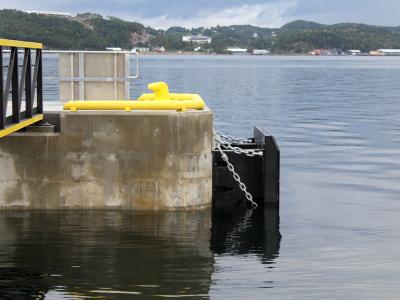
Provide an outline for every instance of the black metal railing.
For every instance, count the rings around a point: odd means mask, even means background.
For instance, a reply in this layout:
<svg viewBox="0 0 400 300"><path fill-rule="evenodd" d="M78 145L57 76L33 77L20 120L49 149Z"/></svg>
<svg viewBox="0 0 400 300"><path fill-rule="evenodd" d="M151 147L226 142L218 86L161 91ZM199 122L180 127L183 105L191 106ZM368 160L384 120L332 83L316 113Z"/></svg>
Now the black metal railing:
<svg viewBox="0 0 400 300"><path fill-rule="evenodd" d="M0 97L1 101L0 110L0 130L3 130L31 119L39 120L43 112L43 86L42 63L42 44L29 42L0 39ZM11 101L12 109L12 114L7 116L7 110ZM22 101L25 101L25 110L21 111ZM23 54L22 64L20 65L19 54ZM34 61L32 65L32 55L34 55Z"/></svg>

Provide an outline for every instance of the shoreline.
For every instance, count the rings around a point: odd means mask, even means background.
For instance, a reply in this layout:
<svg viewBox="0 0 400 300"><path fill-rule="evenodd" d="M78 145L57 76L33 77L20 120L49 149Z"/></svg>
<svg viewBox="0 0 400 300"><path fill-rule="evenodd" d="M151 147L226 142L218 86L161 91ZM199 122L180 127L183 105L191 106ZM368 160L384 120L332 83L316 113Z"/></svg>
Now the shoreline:
<svg viewBox="0 0 400 300"><path fill-rule="evenodd" d="M247 53L243 54L238 54L216 53L207 53L201 52L203 53L195 52L169 52L137 52L141 56L164 56L162 55L169 56L235 56L242 57L240 56L263 57L269 57L273 56L274 57L278 56L283 57L295 56L308 57L400 57L400 55L368 55L370 54L362 55L317 55L293 53L293 54L287 53L289 54L272 54L260 55Z"/></svg>
<svg viewBox="0 0 400 300"><path fill-rule="evenodd" d="M261 54L263 55L258 54L244 53L238 54L218 53L192 52L179 52L175 51L155 52L137 52L138 56L219 56L240 57L244 57L242 56L249 57L380 57L378 58L385 57L400 57L400 55L371 55L367 54L363 55L315 55L304 53L293 53L279 54L275 53L271 54ZM62 50L67 52L70 51L92 51L92 50ZM46 49L46 51L60 51L60 50ZM131 52L127 51L129 53L136 54L136 52ZM94 52L99 50L93 50ZM7 50L4 51L7 52Z"/></svg>

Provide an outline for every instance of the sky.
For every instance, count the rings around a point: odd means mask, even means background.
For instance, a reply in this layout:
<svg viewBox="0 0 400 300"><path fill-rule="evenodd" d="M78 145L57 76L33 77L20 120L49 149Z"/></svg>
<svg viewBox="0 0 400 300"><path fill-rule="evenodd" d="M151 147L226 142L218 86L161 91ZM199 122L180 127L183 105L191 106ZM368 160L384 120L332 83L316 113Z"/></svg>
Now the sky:
<svg viewBox="0 0 400 300"><path fill-rule="evenodd" d="M114 16L127 20L140 22L147 26L164 29L171 26L196 27L202 26L207 27L219 25L233 25L248 24L257 26L277 28L291 21L300 19L329 24L345 22L353 22L377 25L385 25L400 26L400 0L111 0L17 0L13 1L7 0L0 0L0 7L24 10L42 10L68 12L73 14L81 12L95 12L107 16Z"/></svg>

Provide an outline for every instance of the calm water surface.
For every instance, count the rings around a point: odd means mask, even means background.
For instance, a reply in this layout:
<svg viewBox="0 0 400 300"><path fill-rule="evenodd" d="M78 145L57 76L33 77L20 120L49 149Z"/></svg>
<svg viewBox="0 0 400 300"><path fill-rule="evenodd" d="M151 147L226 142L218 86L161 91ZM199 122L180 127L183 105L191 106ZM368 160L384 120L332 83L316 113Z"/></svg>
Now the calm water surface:
<svg viewBox="0 0 400 300"><path fill-rule="evenodd" d="M270 210L215 212L172 212L155 214L111 211L0 212L0 285L4 293L14 294L9 299L30 295L46 294L46 299L78 299L87 298L120 299L177 298L190 299L397 299L400 292L400 116L400 58L328 57L216 57L146 56L141 59L141 78L133 83L131 93L135 97L146 90L147 83L162 80L168 82L172 91L200 93L215 114L215 127L229 134L251 136L253 124L265 126L275 135L281 149L281 207L279 212ZM57 75L56 58L47 57L45 61L46 75ZM57 98L57 82L49 81L45 95L49 101Z"/></svg>

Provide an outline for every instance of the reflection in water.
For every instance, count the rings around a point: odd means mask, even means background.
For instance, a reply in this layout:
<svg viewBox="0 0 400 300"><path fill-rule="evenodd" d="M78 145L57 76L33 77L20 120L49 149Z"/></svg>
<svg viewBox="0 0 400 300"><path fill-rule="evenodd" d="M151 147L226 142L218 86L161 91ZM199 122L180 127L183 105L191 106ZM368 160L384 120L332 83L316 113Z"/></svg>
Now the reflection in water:
<svg viewBox="0 0 400 300"><path fill-rule="evenodd" d="M48 290L47 283L43 275L36 271L28 270L23 268L7 267L0 267L0 295L1 299L42 299Z"/></svg>
<svg viewBox="0 0 400 300"><path fill-rule="evenodd" d="M44 292L59 299L74 295L103 296L118 295L118 299L131 299L132 295L150 296L185 295L207 296L213 267L213 257L209 249L210 231L210 210L194 212L138 213L115 211L58 211L4 212L0 214L1 251L0 262L3 272L15 272L17 276L11 276L8 282L0 281L3 294L13 290L19 290L27 295L37 295Z"/></svg>
<svg viewBox="0 0 400 300"><path fill-rule="evenodd" d="M278 256L280 238L279 229L279 218L277 210L261 210L248 211L240 209L226 209L214 212L211 226L211 210L192 212L139 213L118 211L6 211L0 212L0 290L2 298L20 299L52 299L76 299L82 297L101 297L117 299L132 299L133 295L137 297L173 297L208 298L214 266L214 255L225 253L233 256L256 252L262 262L269 263Z"/></svg>
<svg viewBox="0 0 400 300"><path fill-rule="evenodd" d="M277 284L272 272L275 268L280 247L281 237L279 230L279 211L275 209L240 210L232 208L213 212L213 227L211 241L211 248L214 253L215 267L212 276L212 285L209 292L210 298L215 299L263 299L267 296L266 289L274 288Z"/></svg>
<svg viewBox="0 0 400 300"><path fill-rule="evenodd" d="M213 216L211 240L211 250L216 254L226 254L239 255L252 253L258 255L263 263L271 263L278 257L281 237L279 230L279 210L272 208L248 210L233 208L229 209L225 208L213 211Z"/></svg>

